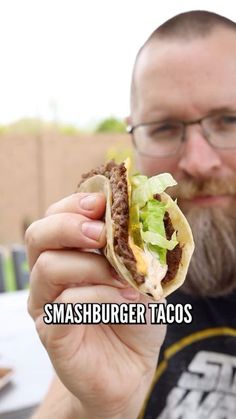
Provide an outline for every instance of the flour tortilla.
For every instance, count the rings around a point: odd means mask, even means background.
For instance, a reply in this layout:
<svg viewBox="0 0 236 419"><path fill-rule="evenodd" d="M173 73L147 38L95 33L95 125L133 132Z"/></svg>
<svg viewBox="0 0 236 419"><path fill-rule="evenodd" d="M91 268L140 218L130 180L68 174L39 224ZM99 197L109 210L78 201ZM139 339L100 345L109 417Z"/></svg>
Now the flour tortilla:
<svg viewBox="0 0 236 419"><path fill-rule="evenodd" d="M124 265L121 258L115 253L113 244L114 240L113 223L111 216L112 194L111 187L109 179L102 175L94 175L94 176L84 181L80 186L78 191L90 193L95 192L103 192L107 198L105 218L107 242L104 252L105 256L120 276L126 280L131 285L140 292L145 295L150 295L145 289L145 284L138 285L133 279L131 274L127 268ZM166 297L182 285L185 279L188 269L192 254L194 250L194 244L191 229L185 217L177 205L167 193L161 193L161 201L168 204L168 211L173 227L177 234L177 239L182 250L181 258L176 276L173 279L166 283L162 283L163 293L162 298Z"/></svg>

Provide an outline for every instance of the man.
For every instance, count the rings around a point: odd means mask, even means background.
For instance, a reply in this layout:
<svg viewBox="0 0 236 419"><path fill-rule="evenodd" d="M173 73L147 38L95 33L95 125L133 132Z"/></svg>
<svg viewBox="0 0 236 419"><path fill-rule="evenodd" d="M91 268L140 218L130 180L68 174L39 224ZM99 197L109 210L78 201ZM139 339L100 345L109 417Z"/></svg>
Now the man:
<svg viewBox="0 0 236 419"><path fill-rule="evenodd" d="M69 303L84 302L148 302L145 298L119 280L101 255L80 252L79 248L101 248L105 242L104 225L100 220L104 212L105 204L103 195L97 194L88 195L78 194L68 197L50 207L45 218L33 224L26 233L31 274L31 291L29 299L29 310L36 323L38 332L58 375L35 418L137 418L139 414L147 418L236 418L236 317L235 313L236 293L235 235L236 227L235 211L236 161L236 61L235 57L236 27L234 23L219 16L205 12L190 12L175 17L156 30L139 52L133 74L130 123L140 171L149 175L170 171L180 184L177 191L178 201L192 225L196 246L196 250L183 291L174 293L167 301L175 303L191 303L193 307L193 321L191 325L176 324L170 325L161 352L158 368L155 373L156 362L165 336L165 327L160 325L112 326L92 326L44 325L43 320L43 305L49 301ZM151 384L152 393L145 402Z"/></svg>

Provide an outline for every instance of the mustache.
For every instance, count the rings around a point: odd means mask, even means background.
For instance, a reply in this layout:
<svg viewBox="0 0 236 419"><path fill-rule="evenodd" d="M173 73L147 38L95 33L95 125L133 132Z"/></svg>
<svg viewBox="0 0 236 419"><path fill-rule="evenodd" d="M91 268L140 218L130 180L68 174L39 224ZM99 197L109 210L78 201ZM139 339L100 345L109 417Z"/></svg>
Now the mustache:
<svg viewBox="0 0 236 419"><path fill-rule="evenodd" d="M210 196L225 195L229 195L236 196L236 176L232 176L224 179L210 177L212 178L198 180L188 179L184 179L179 181L175 187L171 188L172 190L168 191L172 198L177 199L193 199L198 196Z"/></svg>

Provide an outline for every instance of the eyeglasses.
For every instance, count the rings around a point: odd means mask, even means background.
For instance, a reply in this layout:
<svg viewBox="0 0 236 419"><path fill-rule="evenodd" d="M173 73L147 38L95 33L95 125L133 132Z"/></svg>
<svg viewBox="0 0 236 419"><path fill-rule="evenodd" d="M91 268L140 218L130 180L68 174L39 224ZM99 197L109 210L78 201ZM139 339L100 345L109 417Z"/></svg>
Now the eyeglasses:
<svg viewBox="0 0 236 419"><path fill-rule="evenodd" d="M185 139L185 132L187 126L200 123L204 137L212 147L222 149L231 149L236 148L236 111L230 111L215 115L207 116L197 120L186 122L169 120L157 122L141 123L127 128L128 132L132 135L133 142L135 147L140 154L155 158L156 157L165 157L177 154L180 150L181 146Z"/></svg>

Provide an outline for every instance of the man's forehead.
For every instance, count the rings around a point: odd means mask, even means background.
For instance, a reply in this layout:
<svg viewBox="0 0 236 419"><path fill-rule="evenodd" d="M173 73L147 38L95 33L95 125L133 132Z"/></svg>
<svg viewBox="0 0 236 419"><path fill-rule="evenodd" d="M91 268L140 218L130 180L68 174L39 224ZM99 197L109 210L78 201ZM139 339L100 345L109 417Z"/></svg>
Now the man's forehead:
<svg viewBox="0 0 236 419"><path fill-rule="evenodd" d="M192 37L186 39L182 37L170 38L153 39L145 45L143 49L142 49L136 62L135 71L135 79L139 78L139 75L160 67L163 60L173 60L173 53L177 62L182 60L184 55L188 49L194 53L194 51L198 52L200 50L205 51L207 55L214 54L215 51L219 52L223 45L229 53L236 56L235 52L236 42L236 31L223 27L219 27L207 35ZM222 59L220 54L218 57L218 62ZM198 58L199 59L203 58L201 53Z"/></svg>
<svg viewBox="0 0 236 419"><path fill-rule="evenodd" d="M236 92L234 86L230 86L230 83L236 84L236 54L235 50L236 42L236 32L225 28L221 28L212 32L209 36L186 39L170 39L153 40L143 48L137 60L134 74L133 87L133 108L141 112L141 116L145 116L142 111L143 106L149 113L149 106L152 107L154 100L157 105L159 101L163 105L167 100L169 105L169 98L164 96L167 92L172 100L174 107L174 99L181 90L184 99L184 95L188 98L194 95L197 103L201 98L205 89L211 92L213 102L216 96L225 96L222 100L229 101L224 92L224 88L226 88L229 96L235 96L235 107L236 105ZM222 103L220 106L228 105L230 103ZM176 97L178 102L180 97Z"/></svg>
<svg viewBox="0 0 236 419"><path fill-rule="evenodd" d="M163 50L165 50L167 46L167 42L165 41L162 42L158 40L154 40L156 41L152 41L146 45L144 47L141 51L138 57L135 67L135 74L136 80L141 75L148 69L152 67L154 63L156 66L156 60L157 56L162 55Z"/></svg>

